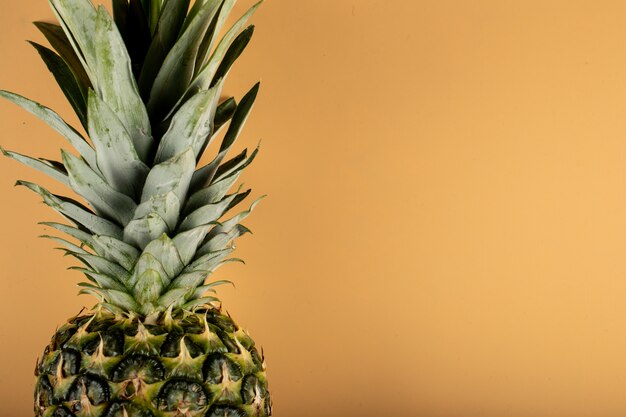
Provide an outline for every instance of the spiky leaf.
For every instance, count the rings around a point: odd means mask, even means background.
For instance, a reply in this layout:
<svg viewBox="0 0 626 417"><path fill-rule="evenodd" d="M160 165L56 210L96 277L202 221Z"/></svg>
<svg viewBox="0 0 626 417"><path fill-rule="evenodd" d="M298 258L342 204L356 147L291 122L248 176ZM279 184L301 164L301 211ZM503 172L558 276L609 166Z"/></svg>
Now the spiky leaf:
<svg viewBox="0 0 626 417"><path fill-rule="evenodd" d="M165 59L156 77L150 93L150 97L148 101L148 108L151 114L158 121L169 112L186 90L193 75L196 57L203 35L222 2L222 0L196 2L185 23L183 32Z"/></svg>
<svg viewBox="0 0 626 417"><path fill-rule="evenodd" d="M177 155L189 147L193 149L196 159L199 157L201 152L206 146L213 130L214 124L213 124L215 113L222 88L223 83L218 83L216 86L206 91L202 91L197 94L181 107L174 116L168 130L163 137L159 145L154 162L159 163L165 161Z"/></svg>
<svg viewBox="0 0 626 417"><path fill-rule="evenodd" d="M124 284L128 283L130 279L130 273L127 271L118 264L107 259L93 254L74 254L74 256L82 261L89 267L90 267L95 271L99 273L114 277Z"/></svg>
<svg viewBox="0 0 626 417"><path fill-rule="evenodd" d="M70 154L63 152L63 160L69 174L71 184L73 189L90 203L96 212L116 221L121 225L126 225L132 218L136 205L132 199L126 195L118 192L110 186L85 163L80 159Z"/></svg>
<svg viewBox="0 0 626 417"><path fill-rule="evenodd" d="M134 219L143 219L153 214L157 215L164 220L167 226L167 231L174 231L178 222L180 213L180 201L174 193L170 191L165 194L153 196L147 201L140 204L136 209Z"/></svg>
<svg viewBox="0 0 626 417"><path fill-rule="evenodd" d="M25 155L10 151L8 151L0 147L0 151L6 156L11 158L39 171L51 177L65 185L69 186L69 179L66 171L62 170L58 167L45 162L39 159L35 159Z"/></svg>
<svg viewBox="0 0 626 417"><path fill-rule="evenodd" d="M92 241L93 239L95 250L108 260L117 263L129 272L132 271L138 259L140 254L139 250L125 242L113 238L109 236L93 236Z"/></svg>
<svg viewBox="0 0 626 417"><path fill-rule="evenodd" d="M89 279L97 284L100 288L105 289L112 289L120 291L127 291L126 287L116 278L85 268L74 267L70 269L81 272L86 275Z"/></svg>
<svg viewBox="0 0 626 417"><path fill-rule="evenodd" d="M147 245L143 253L152 255L156 259L158 259L165 272L170 279L178 275L184 266L177 249L172 240L167 235L163 234L160 238L154 240Z"/></svg>
<svg viewBox="0 0 626 417"><path fill-rule="evenodd" d="M219 176L216 178L211 177L211 185L197 191L191 195L185 208L185 212L192 211L204 205L219 202L237 180L242 170L252 162L258 152L258 148L246 159L241 158L240 161L231 168L227 169L224 173L219 172ZM214 172L218 173L218 169L214 169ZM245 152L242 156L245 158Z"/></svg>
<svg viewBox="0 0 626 417"><path fill-rule="evenodd" d="M168 53L175 43L185 19L189 5L190 0L168 0L164 5L157 27L146 56L139 80L140 92L144 98L148 98L151 89L158 72L162 65Z"/></svg>
<svg viewBox="0 0 626 417"><path fill-rule="evenodd" d="M100 98L90 89L88 102L89 120L89 132L97 153L97 162L101 172L113 188L133 198L138 196L148 173L149 169L140 159L135 148L131 137L121 121L104 101Z"/></svg>
<svg viewBox="0 0 626 417"><path fill-rule="evenodd" d="M74 75L68 64L59 56L51 50L34 42L30 42L32 46L36 49L42 59L52 74L77 115L83 127L87 128L87 108L85 96L83 91L83 87L78 79Z"/></svg>
<svg viewBox="0 0 626 417"><path fill-rule="evenodd" d="M208 88L212 83L215 78L216 73L219 66L229 49L231 43L245 25L249 19L259 7L262 2L262 0L251 7L229 30L222 38L215 50L207 62L194 78L183 97L188 98L197 91ZM250 38L245 36L239 39L240 44L235 46L235 51L243 49ZM230 68L233 62L225 63L225 68ZM239 56L233 52L232 54L233 61Z"/></svg>
<svg viewBox="0 0 626 417"><path fill-rule="evenodd" d="M129 243L141 249L145 248L150 242L168 231L168 224L158 214L152 213L147 216L148 217L133 220L126 226L123 232L125 242Z"/></svg>
<svg viewBox="0 0 626 417"><path fill-rule="evenodd" d="M190 146L187 150L179 154L175 157L161 163L152 168L146 180L142 193L141 202L145 202L152 197L172 192L178 197L179 201L184 201L195 167L196 161L193 150Z"/></svg>
<svg viewBox="0 0 626 417"><path fill-rule="evenodd" d="M182 261L186 266L193 258L199 245L204 239L212 226L204 225L178 234L173 238L173 242L177 249Z"/></svg>
<svg viewBox="0 0 626 417"><path fill-rule="evenodd" d="M46 123L65 138L75 148L91 167L97 169L96 156L94 151L84 138L73 128L66 123L56 112L38 103L14 93L6 91L0 90L0 96L16 104L37 117Z"/></svg>
<svg viewBox="0 0 626 417"><path fill-rule="evenodd" d="M54 195L39 185L25 181L18 181L16 185L21 185L26 187L40 195L43 199L45 203L56 211L90 231L95 234L105 235L120 238L122 235L122 229L117 225L105 219L95 215L88 209L83 206L79 203L65 197Z"/></svg>
<svg viewBox="0 0 626 417"><path fill-rule="evenodd" d="M231 248L224 248L208 252L199 257L191 264L185 268L185 272L189 273L198 272L205 272L213 270L216 266L226 259L226 257L235 249ZM182 275L173 282L177 283L173 286L184 286L189 284L184 280L189 278L184 278Z"/></svg>
<svg viewBox="0 0 626 417"><path fill-rule="evenodd" d="M46 38L50 44L67 64L71 70L77 81L83 94L86 94L87 88L92 85L80 59L67 36L61 26L46 22L34 22L35 26L39 29Z"/></svg>
<svg viewBox="0 0 626 417"><path fill-rule="evenodd" d="M250 232L250 230L241 224L237 224L229 230L225 230L218 226L213 230L217 230L217 232L211 236L207 236L206 243L201 246L197 251L197 255L201 256L205 254L217 251L223 249L233 240L245 234Z"/></svg>
<svg viewBox="0 0 626 417"><path fill-rule="evenodd" d="M132 70L130 58L120 35L111 18L104 8L100 5L97 14L95 42L97 63L96 72L98 79L96 91L120 119L130 135L136 151L142 160L146 161L153 144L153 140L151 136L151 127L147 112L143 102L140 97Z"/></svg>
<svg viewBox="0 0 626 417"><path fill-rule="evenodd" d="M64 233L78 240L83 244L93 249L94 242L93 241L93 235L77 228L67 225L59 223L53 222L41 222L39 223L45 226L51 227Z"/></svg>
<svg viewBox="0 0 626 417"><path fill-rule="evenodd" d="M179 230L184 231L188 230L217 221L226 211L247 197L252 190L248 190L245 192L231 195L216 203L208 204L197 209L187 216L180 225Z"/></svg>

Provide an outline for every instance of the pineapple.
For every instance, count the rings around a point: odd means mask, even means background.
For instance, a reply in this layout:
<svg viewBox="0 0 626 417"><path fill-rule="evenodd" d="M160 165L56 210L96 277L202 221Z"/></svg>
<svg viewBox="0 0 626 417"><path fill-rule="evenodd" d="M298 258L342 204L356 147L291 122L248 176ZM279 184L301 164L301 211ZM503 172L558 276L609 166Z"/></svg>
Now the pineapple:
<svg viewBox="0 0 626 417"><path fill-rule="evenodd" d="M69 142L73 152L61 151L61 161L39 159L2 149L3 154L59 180L87 203L53 194L38 184L18 180L68 221L43 223L63 236L46 236L62 244L65 250L82 264L74 268L86 275L79 292L97 297L96 307L79 313L56 331L36 366L35 416L43 417L240 417L272 415L263 357L248 334L221 310L214 288L228 281L208 279L219 266L238 259L230 258L235 239L249 231L241 222L250 214L258 199L246 209L227 215L250 194L250 190L230 191L243 169L253 161L258 149L227 157L251 110L259 89L258 83L238 101L221 97L223 83L232 65L248 44L255 27L245 25L260 3L253 6L228 29L224 24L236 0L135 0L113 0L113 17L102 6L96 7L88 0L49 0L59 24L35 23L54 49L33 43L76 113L89 141L51 109L12 92L0 91L1 96L39 117ZM209 164L198 162L222 128L221 144Z"/></svg>

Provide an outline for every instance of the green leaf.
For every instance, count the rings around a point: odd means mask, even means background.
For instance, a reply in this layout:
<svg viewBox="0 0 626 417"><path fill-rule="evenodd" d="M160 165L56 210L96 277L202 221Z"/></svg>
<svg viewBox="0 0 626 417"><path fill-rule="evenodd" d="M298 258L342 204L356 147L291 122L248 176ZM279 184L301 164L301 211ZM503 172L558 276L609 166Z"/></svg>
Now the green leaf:
<svg viewBox="0 0 626 417"><path fill-rule="evenodd" d="M142 203L150 199L151 197L166 194L171 191L178 197L179 201L184 201L186 197L190 181L196 165L196 160L193 150L190 146L187 150L168 160L154 166L148 175L144 186L141 198Z"/></svg>
<svg viewBox="0 0 626 417"><path fill-rule="evenodd" d="M228 129L222 142L218 154L211 163L200 169L195 172L192 178L190 188L194 192L210 183L218 168L224 158L239 135L250 113L257 95L260 83L257 83L242 99L234 113ZM240 155L241 159L245 158L245 152Z"/></svg>
<svg viewBox="0 0 626 417"><path fill-rule="evenodd" d="M133 198L137 198L140 192L149 170L148 166L143 163L136 152L132 139L120 120L105 102L101 99L90 89L88 104L89 120L88 129L93 143L95 147L98 166L108 183L115 189Z"/></svg>
<svg viewBox="0 0 626 417"><path fill-rule="evenodd" d="M217 203L225 196L228 191L237 180L240 174L236 174L226 179L215 183L208 187L202 189L191 195L186 206L183 213L192 212L203 206Z"/></svg>
<svg viewBox="0 0 626 417"><path fill-rule="evenodd" d="M214 251L208 252L200 256L191 264L184 269L185 273L191 273L199 271L206 272L210 272L218 265L225 260L228 255L235 249L233 248L223 248ZM185 282L181 280L183 276L181 273L181 276L174 281L176 282Z"/></svg>
<svg viewBox="0 0 626 417"><path fill-rule="evenodd" d="M179 253L183 264L187 265L193 258L199 245L204 239L212 226L204 226L204 225L178 234L173 238L173 242Z"/></svg>
<svg viewBox="0 0 626 417"><path fill-rule="evenodd" d="M123 41L112 20L104 8L100 6L97 13L97 20L95 38L97 65L95 69L98 79L96 90L98 94L120 119L128 132L131 138L137 153L142 160L146 162L153 145L153 140L151 136L151 127L147 112L138 90L132 70L131 62Z"/></svg>
<svg viewBox="0 0 626 417"><path fill-rule="evenodd" d="M245 234L250 232L250 230L241 224L237 224L236 226L227 231L220 232L213 235L207 237L207 242L200 247L197 252L197 255L201 256L208 253L217 251L223 249L233 240ZM219 226L214 229L215 231Z"/></svg>
<svg viewBox="0 0 626 417"><path fill-rule="evenodd" d="M89 77L84 66L79 57L76 53L70 41L61 26L45 22L34 22L35 26L39 29L46 38L50 44L67 64L75 77L83 95L86 93L87 89L91 84Z"/></svg>
<svg viewBox="0 0 626 417"><path fill-rule="evenodd" d="M223 0L205 2L196 8L195 6L189 14L182 34L167 55L156 77L150 93L150 97L148 101L148 109L153 119L158 122L169 112L186 90L193 76L196 57L203 35ZM193 12L197 9L197 13Z"/></svg>
<svg viewBox="0 0 626 417"><path fill-rule="evenodd" d="M109 276L114 277L124 284L128 283L130 278L130 273L118 264L100 256L89 254L74 254L74 256L84 262L88 266L92 268L97 272Z"/></svg>
<svg viewBox="0 0 626 417"><path fill-rule="evenodd" d="M24 186L35 192L41 196L46 204L58 212L95 234L111 236L119 239L122 235L122 229L117 225L107 220L95 215L90 211L79 203L68 198L54 195L42 187L36 184L24 181L19 181L15 184Z"/></svg>
<svg viewBox="0 0 626 417"><path fill-rule="evenodd" d="M148 19L144 13L144 10L140 0L123 0L113 0L113 11L115 22L127 48L131 61L135 78L138 78L144 64L144 62L152 37L150 31Z"/></svg>
<svg viewBox="0 0 626 417"><path fill-rule="evenodd" d="M247 197L252 190L248 190L245 192L231 195L225 198L221 202L206 205L197 209L184 218L178 230L184 231L188 230L217 221L221 217L232 207Z"/></svg>
<svg viewBox="0 0 626 417"><path fill-rule="evenodd" d="M139 86L141 95L147 99L157 74L163 63L168 53L175 43L185 19L189 6L190 0L168 0L164 5L156 30L145 58L139 79Z"/></svg>
<svg viewBox="0 0 626 417"><path fill-rule="evenodd" d="M217 132L232 118L237 107L236 102L234 98L230 97L219 105L216 111L214 122L215 126L214 131Z"/></svg>
<svg viewBox="0 0 626 417"><path fill-rule="evenodd" d="M78 240L83 244L93 249L94 243L92 237L93 235L77 228L67 225L59 223L53 222L40 222L39 224L46 226L51 227L68 235Z"/></svg>
<svg viewBox="0 0 626 417"><path fill-rule="evenodd" d="M113 238L109 236L93 236L93 238L95 249L99 254L107 259L120 265L129 272L132 272L135 265L140 255L139 250L125 242Z"/></svg>
<svg viewBox="0 0 626 417"><path fill-rule="evenodd" d="M115 220L121 225L125 225L132 220L133 215L136 205L130 197L115 190L110 186L85 163L80 159L66 152L62 152L63 157L63 161L68 171L72 188L90 203L97 213Z"/></svg>
<svg viewBox="0 0 626 417"><path fill-rule="evenodd" d="M197 192L204 187L208 186L212 183L216 173L221 163L228 152L227 150L218 153L210 163L196 170L193 175L189 186L190 194ZM247 153L247 149L245 149L233 159L240 162L246 159Z"/></svg>
<svg viewBox="0 0 626 417"><path fill-rule="evenodd" d="M68 140L71 145L76 149L92 168L97 169L96 156L94 151L84 138L73 128L66 123L56 112L42 105L31 100L11 92L0 90L0 97L4 98L23 108L43 121Z"/></svg>
<svg viewBox="0 0 626 417"><path fill-rule="evenodd" d="M219 66L223 59L226 55L231 43L257 9L261 5L262 0L250 8L229 30L221 39L218 45L208 61L197 74L192 81L189 87L185 92L182 99L185 100L197 91L208 88L213 83ZM242 51L249 40L245 37L238 38L241 45L235 46L231 53L231 59L234 58L233 62L238 56L235 51ZM225 63L225 67L230 68L231 63Z"/></svg>
<svg viewBox="0 0 626 417"><path fill-rule="evenodd" d="M45 47L34 42L29 42L37 51L57 82L65 96L77 115L83 127L87 128L87 122L86 101L83 92L83 88L72 72L67 63L53 51Z"/></svg>
<svg viewBox="0 0 626 417"><path fill-rule="evenodd" d="M214 176L211 181L212 184L216 183L231 177L240 173L249 165L253 162L260 148L260 142L258 146L249 157L245 159L245 153L242 159L234 158L226 162L218 167L216 171Z"/></svg>
<svg viewBox="0 0 626 417"><path fill-rule="evenodd" d="M144 105L139 95L133 72L130 58L120 33L105 8L101 6L96 10L89 0L49 0L77 54L84 57L84 64L95 90L117 115L129 132L139 156L145 158L152 144L150 122Z"/></svg>
<svg viewBox="0 0 626 417"><path fill-rule="evenodd" d="M70 269L81 272L87 276L91 280L97 284L100 288L105 289L112 289L125 292L127 291L123 284L113 277L84 268L74 267Z"/></svg>
<svg viewBox="0 0 626 417"><path fill-rule="evenodd" d="M165 161L177 155L189 147L193 149L196 160L207 145L214 127L214 118L223 83L219 83L209 90L200 92L185 103L175 114L168 130L163 137L159 145L154 162L159 163Z"/></svg>
<svg viewBox="0 0 626 417"><path fill-rule="evenodd" d="M150 0L149 16L149 20L151 32L153 36L156 31L157 25L159 21L159 17L161 13L162 0Z"/></svg>
<svg viewBox="0 0 626 417"><path fill-rule="evenodd" d="M229 232L233 228L239 223L249 216L256 207L265 196L264 195L257 198L251 205L249 209L237 214L228 220L223 222L217 227L211 230L208 234L206 239L210 239L215 236L221 233L225 232Z"/></svg>
<svg viewBox="0 0 626 417"><path fill-rule="evenodd" d="M128 0L111 0L112 7L113 17L116 24L121 35L125 38L126 32L128 29L129 4Z"/></svg>
<svg viewBox="0 0 626 417"><path fill-rule="evenodd" d="M185 303L190 292L189 288L177 288L166 291L157 301L157 304L165 309L170 308L177 308Z"/></svg>
<svg viewBox="0 0 626 417"><path fill-rule="evenodd" d="M166 288L170 281L164 268L160 262L152 254L144 252L140 257L133 273L130 284L133 289L133 294L142 304L156 301L162 292L163 288Z"/></svg>
<svg viewBox="0 0 626 417"><path fill-rule="evenodd" d="M172 191L162 195L153 196L147 201L139 205L135 211L134 220L145 218L154 213L164 220L167 226L167 231L174 231L178 222L180 213L180 201Z"/></svg>
<svg viewBox="0 0 626 417"><path fill-rule="evenodd" d="M221 285L228 284L235 285L231 281L225 280L220 281L216 281L205 285L198 286L191 294L189 298L195 299L200 298L208 292L215 293L214 287ZM235 260L231 260L234 262Z"/></svg>
<svg viewBox="0 0 626 417"><path fill-rule="evenodd" d="M245 124L252 109L257 96L260 85L260 83L256 83L246 95L241 100L233 116L228 129L220 147L219 152L229 149L238 137Z"/></svg>
<svg viewBox="0 0 626 417"><path fill-rule="evenodd" d="M214 281L204 285L203 287L208 289L209 288L222 285L231 285L235 288L235 284L231 281L227 280L217 280L219 281ZM236 260L239 261L241 260Z"/></svg>
<svg viewBox="0 0 626 417"><path fill-rule="evenodd" d="M183 305L182 308L184 309L193 311L195 309L200 308L207 305L212 302L220 301L219 299L215 297L211 297L207 296L202 298L192 300Z"/></svg>
<svg viewBox="0 0 626 417"><path fill-rule="evenodd" d="M232 66L246 48L254 32L254 26L250 25L245 30L241 32L233 42L228 49L215 73L212 77L211 86L221 79L225 79Z"/></svg>
<svg viewBox="0 0 626 417"><path fill-rule="evenodd" d="M75 53L85 71L94 87L96 87L98 80L96 71L97 63L95 42L96 24L96 10L92 3L88 0L49 0L50 5Z"/></svg>
<svg viewBox="0 0 626 417"><path fill-rule="evenodd" d="M78 293L80 295L90 295L96 298L102 305L106 304L108 306L111 304L105 303L104 304L104 299L102 294L101 293L102 289L96 288L92 286L94 288L81 288ZM117 307L112 307L115 308L117 312L118 311L123 311L123 310Z"/></svg>
<svg viewBox="0 0 626 417"><path fill-rule="evenodd" d="M0 147L0 151L6 156L11 158L21 163L37 170L51 177L65 185L69 186L69 178L66 172L41 160L32 158L31 157L14 152L6 150Z"/></svg>
<svg viewBox="0 0 626 417"><path fill-rule="evenodd" d="M168 285L170 281L164 268L160 260L155 257L152 253L144 251L139 258L135 266L133 274L133 285L137 283L137 278L149 270L153 270L157 272L161 278L163 285Z"/></svg>
<svg viewBox="0 0 626 417"><path fill-rule="evenodd" d="M164 219L154 213L152 213L144 218L133 220L124 228L124 241L142 249L146 247L150 242L168 231L168 226Z"/></svg>
<svg viewBox="0 0 626 417"><path fill-rule="evenodd" d="M80 254L88 254L88 252L73 243L61 238L55 236L47 235L40 235L39 237L51 240L61 244L66 247L69 251Z"/></svg>
<svg viewBox="0 0 626 417"><path fill-rule="evenodd" d="M214 167L212 176L209 177L207 182L212 184L218 180L218 176L223 175L224 172L232 172L236 170L240 166L246 162L247 156L247 149L244 149L241 153L232 158L227 161L220 164L216 163L222 160L221 158L217 158L209 164Z"/></svg>
<svg viewBox="0 0 626 417"><path fill-rule="evenodd" d="M218 178L211 177L203 179L206 183L207 179L212 183L209 186L201 189L191 195L185 208L185 212L193 210L203 205L214 203L222 199L239 177L242 170L252 162L258 152L258 146L249 157L242 161L240 160L232 167L226 170L222 173L219 169L215 171L221 175L214 175ZM224 168L225 164L218 168ZM242 156L245 158L245 152Z"/></svg>
<svg viewBox="0 0 626 417"><path fill-rule="evenodd" d="M193 289L203 284L207 278L211 273L211 271L201 270L183 273L173 280L170 286L171 289L184 289L190 294Z"/></svg>
<svg viewBox="0 0 626 417"><path fill-rule="evenodd" d="M178 275L184 267L177 249L172 240L165 234L163 234L157 239L149 243L144 250L143 254L151 254L156 259L158 259L165 272L170 279Z"/></svg>
<svg viewBox="0 0 626 417"><path fill-rule="evenodd" d="M140 311L141 306L137 302L131 295L126 292L112 289L108 289L106 290L102 289L100 291L104 299L110 304L114 306L118 307L127 312L132 311Z"/></svg>
<svg viewBox="0 0 626 417"><path fill-rule="evenodd" d="M231 12L237 0L224 0L218 15L212 22L205 34L199 49L195 67L195 73L201 70L206 63L213 49L214 44L222 30L223 26Z"/></svg>

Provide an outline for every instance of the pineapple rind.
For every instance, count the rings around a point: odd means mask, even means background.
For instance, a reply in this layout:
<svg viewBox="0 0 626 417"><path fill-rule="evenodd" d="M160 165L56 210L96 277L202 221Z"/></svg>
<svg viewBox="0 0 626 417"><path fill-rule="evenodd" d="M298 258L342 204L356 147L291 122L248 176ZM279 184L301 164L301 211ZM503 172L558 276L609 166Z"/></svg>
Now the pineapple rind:
<svg viewBox="0 0 626 417"><path fill-rule="evenodd" d="M211 306L193 313L177 310L151 317L149 325L146 319L113 315L103 309L76 316L58 330L36 367L35 416L95 417L124 416L123 409L129 416L189 416L224 415L226 409L245 417L263 417L271 415L271 402L268 390L264 363L252 340L231 318Z"/></svg>

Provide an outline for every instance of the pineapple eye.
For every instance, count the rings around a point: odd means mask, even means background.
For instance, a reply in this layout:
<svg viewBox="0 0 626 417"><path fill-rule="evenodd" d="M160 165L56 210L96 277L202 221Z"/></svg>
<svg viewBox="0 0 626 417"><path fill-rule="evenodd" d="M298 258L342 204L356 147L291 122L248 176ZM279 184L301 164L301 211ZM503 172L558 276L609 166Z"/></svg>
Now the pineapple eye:
<svg viewBox="0 0 626 417"><path fill-rule="evenodd" d="M170 334L166 340L161 347L161 356L163 357L174 358L180 355L180 341L183 335L177 334ZM199 347L187 338L185 338L185 344L190 356L194 358L204 353L200 347Z"/></svg>
<svg viewBox="0 0 626 417"><path fill-rule="evenodd" d="M80 369L81 359L79 353L71 349L66 349L62 351L63 365L63 372L65 376L69 376L78 374Z"/></svg>
<svg viewBox="0 0 626 417"><path fill-rule="evenodd" d="M267 388L265 384L254 375L248 375L244 380L242 386L242 397L245 404L253 404L257 403L261 400L267 396Z"/></svg>
<svg viewBox="0 0 626 417"><path fill-rule="evenodd" d="M153 417L153 414L148 411L139 409L137 406L129 402L115 402L111 406L103 417Z"/></svg>
<svg viewBox="0 0 626 417"><path fill-rule="evenodd" d="M123 335L120 330L110 330L105 332L100 332L100 337L95 337L87 343L85 345L82 350L89 355L93 355L99 347L101 340L103 343L103 354L108 357L120 356L123 353L124 339Z"/></svg>
<svg viewBox="0 0 626 417"><path fill-rule="evenodd" d="M204 368L205 381L211 384L219 384L230 381L239 381L242 377L242 373L240 368L231 360L221 355L218 354L212 355L205 361Z"/></svg>
<svg viewBox="0 0 626 417"><path fill-rule="evenodd" d="M211 410L207 417L246 417L246 413L236 408L229 407L225 406L219 406Z"/></svg>
<svg viewBox="0 0 626 417"><path fill-rule="evenodd" d="M132 355L122 360L114 369L112 375L112 380L115 382L121 382L135 379L139 379L146 383L150 384L162 380L164 377L165 371L162 364L155 359L140 355Z"/></svg>
<svg viewBox="0 0 626 417"><path fill-rule="evenodd" d="M51 417L74 417L74 413L73 415L67 408L63 407L59 407L52 413Z"/></svg>
<svg viewBox="0 0 626 417"><path fill-rule="evenodd" d="M200 383L180 380L178 381L170 381L164 386L159 394L159 409L166 411L176 411L182 409L187 409L192 411L196 411L205 407L208 403L208 396Z"/></svg>
<svg viewBox="0 0 626 417"><path fill-rule="evenodd" d="M110 397L109 387L107 383L98 376L88 374L76 379L68 394L68 400L79 402L84 400L85 395L91 405L98 405L109 401Z"/></svg>
<svg viewBox="0 0 626 417"><path fill-rule="evenodd" d="M53 403L53 389L52 385L49 380L48 375L44 375L39 376L35 395L36 401L36 405L40 407L50 407Z"/></svg>

